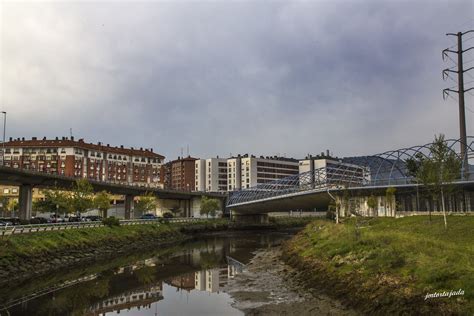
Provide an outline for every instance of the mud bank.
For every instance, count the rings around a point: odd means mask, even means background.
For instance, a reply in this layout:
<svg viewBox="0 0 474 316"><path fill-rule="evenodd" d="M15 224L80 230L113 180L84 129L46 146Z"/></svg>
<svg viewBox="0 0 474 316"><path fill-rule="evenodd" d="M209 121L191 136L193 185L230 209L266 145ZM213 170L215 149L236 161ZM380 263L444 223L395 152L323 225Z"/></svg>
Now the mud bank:
<svg viewBox="0 0 474 316"><path fill-rule="evenodd" d="M252 260L246 267L242 273L236 275L228 284L224 290L232 296L235 300L234 307L240 309L247 315L357 315L354 311L346 308L339 302L313 290L309 290L303 287L298 280L298 272L281 260L282 255L281 248L277 246L257 252Z"/></svg>

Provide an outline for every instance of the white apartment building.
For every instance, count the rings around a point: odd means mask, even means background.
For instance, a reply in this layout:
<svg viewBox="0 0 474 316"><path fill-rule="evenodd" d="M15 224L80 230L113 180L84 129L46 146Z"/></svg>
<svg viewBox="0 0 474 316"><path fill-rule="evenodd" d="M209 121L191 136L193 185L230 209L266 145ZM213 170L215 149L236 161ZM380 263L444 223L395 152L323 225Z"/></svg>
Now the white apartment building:
<svg viewBox="0 0 474 316"><path fill-rule="evenodd" d="M214 293L217 292L224 287L228 279L228 270L227 266L222 268L216 268L195 272L195 289L202 291L206 291L210 293Z"/></svg>
<svg viewBox="0 0 474 316"><path fill-rule="evenodd" d="M217 158L211 158L207 159L200 159L195 161L195 191L218 192L227 190L227 159Z"/></svg>
<svg viewBox="0 0 474 316"><path fill-rule="evenodd" d="M324 183L331 184L331 183L338 184L345 184L349 185L358 184L364 184L370 181L370 170L365 167L353 164L345 163L336 159L327 158L307 157L307 159L299 161L299 173L311 172L311 161L313 162L313 166L315 173L315 181L318 181L318 179Z"/></svg>
<svg viewBox="0 0 474 316"><path fill-rule="evenodd" d="M275 156L271 157L264 157L262 156L258 157L246 155L240 156L241 155L227 159L227 187L228 191L232 191L249 188L257 185L266 183L291 176L299 174L299 167L298 160L290 158L279 157Z"/></svg>

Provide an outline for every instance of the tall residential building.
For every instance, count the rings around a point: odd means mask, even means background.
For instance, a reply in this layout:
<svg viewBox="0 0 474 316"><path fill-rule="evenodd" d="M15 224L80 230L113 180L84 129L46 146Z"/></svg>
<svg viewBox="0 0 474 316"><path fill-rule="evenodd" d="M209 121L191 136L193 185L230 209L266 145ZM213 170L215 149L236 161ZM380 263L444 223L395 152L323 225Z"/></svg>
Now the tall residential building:
<svg viewBox="0 0 474 316"><path fill-rule="evenodd" d="M313 171L314 169L316 181L319 179L320 184L353 185L364 184L370 181L370 170L365 167L340 161L334 158L328 156L324 157L325 156L314 157L310 156L299 162L299 172L301 173ZM313 163L311 167L311 162Z"/></svg>
<svg viewBox="0 0 474 316"><path fill-rule="evenodd" d="M240 156L241 155L227 159L227 170L228 174L227 181L228 191L238 190L252 187L261 184L270 182L297 174L299 173L299 167L298 160L290 158L280 157L275 156L271 157L265 157L261 156L259 158L247 155Z"/></svg>
<svg viewBox="0 0 474 316"><path fill-rule="evenodd" d="M161 169L161 179L163 183L165 188L177 190L188 191L193 191L195 188L195 161L198 159L189 156L187 157L178 157L178 159L169 162L163 165Z"/></svg>
<svg viewBox="0 0 474 316"><path fill-rule="evenodd" d="M24 138L12 139L5 143L5 165L10 167L73 177L87 178L91 180L156 187L160 186L160 169L165 156L154 153L152 149L115 147L100 143L95 144L87 143L82 139L77 140L66 137L51 139L33 137L30 141Z"/></svg>
<svg viewBox="0 0 474 316"><path fill-rule="evenodd" d="M195 161L195 190L198 191L216 192L223 191L227 191L227 159L223 159L216 157L218 158L200 159Z"/></svg>

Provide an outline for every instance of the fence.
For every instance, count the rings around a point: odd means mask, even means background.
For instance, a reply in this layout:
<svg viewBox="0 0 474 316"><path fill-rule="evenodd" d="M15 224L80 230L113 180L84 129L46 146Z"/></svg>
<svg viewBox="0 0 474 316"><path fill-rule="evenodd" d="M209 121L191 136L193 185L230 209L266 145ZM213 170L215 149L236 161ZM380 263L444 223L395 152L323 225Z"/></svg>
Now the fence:
<svg viewBox="0 0 474 316"><path fill-rule="evenodd" d="M37 224L21 225L14 226L12 225L8 225L0 228L0 237L16 234L22 234L38 232L53 231L72 229L77 229L99 227L105 226L101 221L92 221L90 222L82 222L60 223ZM191 218L175 218L165 219L161 218L159 219L146 219L124 220L120 220L120 225L138 225L149 224L172 223L192 223L202 221L205 219Z"/></svg>

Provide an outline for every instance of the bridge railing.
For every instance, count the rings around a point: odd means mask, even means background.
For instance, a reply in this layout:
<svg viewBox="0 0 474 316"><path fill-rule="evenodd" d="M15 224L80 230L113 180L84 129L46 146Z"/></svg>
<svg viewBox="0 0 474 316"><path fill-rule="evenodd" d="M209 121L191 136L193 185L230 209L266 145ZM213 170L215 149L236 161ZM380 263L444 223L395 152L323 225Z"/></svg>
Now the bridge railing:
<svg viewBox="0 0 474 316"><path fill-rule="evenodd" d="M72 229L92 228L97 227L102 227L105 225L100 221L93 221L89 222L75 222L57 223L39 224L17 225L9 225L0 227L0 237L17 234L22 234L39 232L54 231ZM192 218L170 218L168 219L162 218L156 219L142 219L124 220L120 220L120 225L135 225L152 224L175 223L194 223L210 219Z"/></svg>
<svg viewBox="0 0 474 316"><path fill-rule="evenodd" d="M369 156L350 157L339 159L327 159L326 166L266 183L259 184L253 187L231 192L227 201L227 206L231 207L235 205L274 198L296 195L306 191L324 191L334 189L361 187L379 187L412 184L416 182L408 169L407 161L431 157L431 143L419 146L405 148ZM467 171L473 166L462 166L458 181L474 181L474 172ZM460 140L446 140L447 147L464 163L461 156L456 150ZM474 158L474 137L470 136L467 140L467 157ZM466 178L466 172L470 176Z"/></svg>

